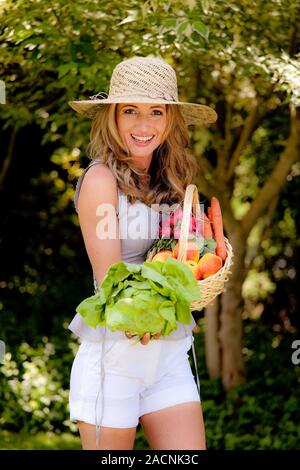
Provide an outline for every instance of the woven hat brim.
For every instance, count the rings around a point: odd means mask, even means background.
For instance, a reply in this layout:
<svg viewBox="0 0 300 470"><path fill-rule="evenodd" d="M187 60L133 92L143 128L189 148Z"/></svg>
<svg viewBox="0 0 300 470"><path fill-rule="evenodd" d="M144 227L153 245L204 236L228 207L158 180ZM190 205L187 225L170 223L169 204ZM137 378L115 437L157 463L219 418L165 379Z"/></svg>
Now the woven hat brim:
<svg viewBox="0 0 300 470"><path fill-rule="evenodd" d="M124 103L128 102L133 103L147 103L180 105L182 114L187 125L197 125L214 123L217 120L218 116L215 110L208 106L200 104L176 101L158 100L153 101L151 98L135 99L131 97L127 99L123 98L115 101L111 99L91 100L69 101L68 103L71 108L77 112L91 119L93 119L97 113L104 105L115 103Z"/></svg>

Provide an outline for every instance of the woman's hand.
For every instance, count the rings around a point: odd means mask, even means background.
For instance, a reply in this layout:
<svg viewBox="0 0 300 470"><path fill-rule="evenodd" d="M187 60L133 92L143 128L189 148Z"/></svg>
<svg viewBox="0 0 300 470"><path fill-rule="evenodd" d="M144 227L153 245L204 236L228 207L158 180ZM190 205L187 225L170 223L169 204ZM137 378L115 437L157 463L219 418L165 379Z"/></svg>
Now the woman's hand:
<svg viewBox="0 0 300 470"><path fill-rule="evenodd" d="M141 344L146 345L148 344L151 338L151 337L150 333L145 333L141 339L141 341L140 339ZM161 333L159 332L153 335L152 334L152 339L158 339L161 335ZM131 337L136 336L129 332L125 332L125 335L129 338L133 338Z"/></svg>

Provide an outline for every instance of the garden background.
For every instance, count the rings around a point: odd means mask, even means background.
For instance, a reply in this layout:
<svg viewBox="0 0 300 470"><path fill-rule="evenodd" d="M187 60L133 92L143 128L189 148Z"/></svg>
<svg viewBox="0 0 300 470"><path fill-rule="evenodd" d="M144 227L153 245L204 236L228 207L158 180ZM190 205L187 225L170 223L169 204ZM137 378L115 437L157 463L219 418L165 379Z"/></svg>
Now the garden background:
<svg viewBox="0 0 300 470"><path fill-rule="evenodd" d="M203 311L195 312L201 329L195 338L208 449L299 449L300 437L300 363L299 279L299 215L300 167L299 157L300 51L300 2L289 0L196 1L84 0L0 0L0 169L0 339L6 343L6 354L0 369L0 449L81 449L77 427L69 421L68 394L70 368L79 343L67 328L80 301L93 293L91 269L85 251L73 203L75 184L82 170L90 162L85 154L91 122L72 111L67 102L74 99L85 99L101 90L107 92L112 69L122 60L137 55L159 55L169 62L177 72L180 100L208 104L215 108L219 117L215 125L190 128L190 147L198 159L201 172L196 182L202 200L217 196L221 204L226 234L235 252L232 274L225 293ZM142 430L138 428L135 449L148 449ZM4 98L3 81L6 87L6 104Z"/></svg>

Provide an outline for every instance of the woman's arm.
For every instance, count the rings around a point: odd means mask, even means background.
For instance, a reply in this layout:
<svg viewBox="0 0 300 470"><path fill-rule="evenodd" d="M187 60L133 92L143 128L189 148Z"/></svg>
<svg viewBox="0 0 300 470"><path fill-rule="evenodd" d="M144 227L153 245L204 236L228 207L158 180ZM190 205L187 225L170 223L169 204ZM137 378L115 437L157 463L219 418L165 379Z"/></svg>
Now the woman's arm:
<svg viewBox="0 0 300 470"><path fill-rule="evenodd" d="M118 196L116 179L110 169L103 164L97 164L90 168L83 179L78 198L78 214L80 226L89 259L98 284L100 284L111 265L122 260L119 233L119 224L116 212L118 205ZM114 237L102 239L97 235L97 226L104 217L96 214L101 208L101 204L109 204L110 211L110 215L107 219L112 229ZM150 337L150 333L145 333L140 341L144 345L148 344ZM160 334L154 336L158 338ZM125 336L131 337L129 334Z"/></svg>
<svg viewBox="0 0 300 470"><path fill-rule="evenodd" d="M94 273L98 284L101 283L107 271L111 264L121 261L121 250L119 236L119 227L116 212L118 205L118 200L117 185L115 177L109 168L102 164L97 164L90 168L83 179L78 200L78 214L80 226L83 237L86 250ZM101 231L99 228L104 218L108 221L113 233L114 238L110 237L101 239L100 236ZM100 211L104 204L108 204L109 212L109 216L103 212L103 216L96 212Z"/></svg>

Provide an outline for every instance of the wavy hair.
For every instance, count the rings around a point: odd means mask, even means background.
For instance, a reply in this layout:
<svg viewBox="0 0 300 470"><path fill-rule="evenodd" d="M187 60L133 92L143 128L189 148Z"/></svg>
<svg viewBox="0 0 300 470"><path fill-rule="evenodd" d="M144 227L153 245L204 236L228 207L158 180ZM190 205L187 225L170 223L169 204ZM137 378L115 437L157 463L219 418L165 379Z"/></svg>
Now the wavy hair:
<svg viewBox="0 0 300 470"><path fill-rule="evenodd" d="M167 123L165 132L162 138L162 143L154 150L148 173L137 167L131 156L128 148L119 135L116 119L116 104L107 104L94 117L90 133L90 141L87 148L87 154L90 159L100 161L110 168L116 178L118 186L132 204L138 200L150 206L154 204L183 204L186 186L191 183L197 175L199 168L196 158L188 151L189 137L188 129L178 106L166 104L166 113ZM146 178L148 182L148 187L145 183Z"/></svg>

